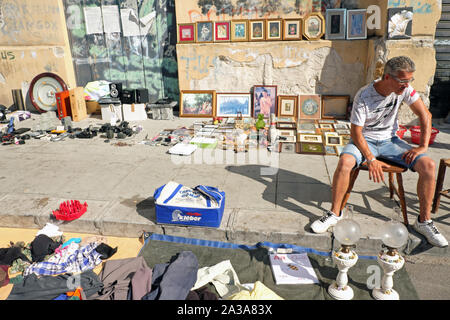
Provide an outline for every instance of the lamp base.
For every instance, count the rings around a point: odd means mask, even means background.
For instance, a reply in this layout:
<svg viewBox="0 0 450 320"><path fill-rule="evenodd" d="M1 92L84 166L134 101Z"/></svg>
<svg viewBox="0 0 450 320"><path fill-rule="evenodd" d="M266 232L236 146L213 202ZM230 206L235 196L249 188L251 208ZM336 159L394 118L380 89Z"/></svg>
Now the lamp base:
<svg viewBox="0 0 450 320"><path fill-rule="evenodd" d="M377 300L398 300L400 299L399 295L394 289L386 290L378 288L374 288L372 292L373 298Z"/></svg>
<svg viewBox="0 0 450 320"><path fill-rule="evenodd" d="M328 287L328 292L334 299L339 300L349 300L353 299L354 295L353 289L349 286L347 285L340 289L335 281Z"/></svg>

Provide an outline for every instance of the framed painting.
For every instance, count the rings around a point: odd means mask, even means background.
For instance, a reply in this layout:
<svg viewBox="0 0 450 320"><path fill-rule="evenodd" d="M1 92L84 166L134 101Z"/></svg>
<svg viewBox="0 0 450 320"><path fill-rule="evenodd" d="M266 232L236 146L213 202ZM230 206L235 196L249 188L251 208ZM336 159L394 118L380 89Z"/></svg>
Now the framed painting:
<svg viewBox="0 0 450 320"><path fill-rule="evenodd" d="M317 12L311 12L303 21L303 36L308 40L318 40L324 35L325 31L325 20L321 13Z"/></svg>
<svg viewBox="0 0 450 320"><path fill-rule="evenodd" d="M321 143L320 143L298 142L300 143L297 143L297 148L296 152L302 154L320 155L324 155L326 154L325 150L325 146Z"/></svg>
<svg viewBox="0 0 450 320"><path fill-rule="evenodd" d="M347 10L347 31L346 38L347 40L360 39L367 39L367 25L366 21L367 17L367 9L356 9L354 10Z"/></svg>
<svg viewBox="0 0 450 320"><path fill-rule="evenodd" d="M197 22L196 25L196 42L201 43L210 43L214 41L214 37L213 22L209 21L205 22Z"/></svg>
<svg viewBox="0 0 450 320"><path fill-rule="evenodd" d="M296 150L295 142L281 142L280 145L279 152L286 153L294 154Z"/></svg>
<svg viewBox="0 0 450 320"><path fill-rule="evenodd" d="M295 137L296 135L296 134L295 130L285 129L280 129L282 130L278 130L278 135L282 137Z"/></svg>
<svg viewBox="0 0 450 320"><path fill-rule="evenodd" d="M300 95L298 113L298 119L303 120L307 120L305 119L312 120L321 119L321 96L319 95Z"/></svg>
<svg viewBox="0 0 450 320"><path fill-rule="evenodd" d="M231 41L234 42L248 41L249 32L248 31L248 21L246 20L234 20L236 21L231 21Z"/></svg>
<svg viewBox="0 0 450 320"><path fill-rule="evenodd" d="M343 120L348 118L348 108L350 101L350 95L322 95L322 118L327 119L338 119Z"/></svg>
<svg viewBox="0 0 450 320"><path fill-rule="evenodd" d="M187 23L185 24L179 24L178 27L178 42L181 43L194 43L196 40L196 27L195 23Z"/></svg>
<svg viewBox="0 0 450 320"><path fill-rule="evenodd" d="M277 114L277 86L273 85L259 85L253 87L253 117L256 118L260 112L264 115L264 118L269 118L271 113Z"/></svg>
<svg viewBox="0 0 450 320"><path fill-rule="evenodd" d="M348 129L337 129L336 132L340 135L351 135L351 131Z"/></svg>
<svg viewBox="0 0 450 320"><path fill-rule="evenodd" d="M214 116L216 92L212 90L197 91L193 90L182 90L180 93L180 117L212 117Z"/></svg>
<svg viewBox="0 0 450 320"><path fill-rule="evenodd" d="M217 42L229 42L230 40L230 22L228 21L222 21L220 22L215 22L214 25L214 41Z"/></svg>
<svg viewBox="0 0 450 320"><path fill-rule="evenodd" d="M402 8L388 8L388 24L387 29L388 35L388 39L410 39L412 35L412 27L413 11L413 7L406 7Z"/></svg>
<svg viewBox="0 0 450 320"><path fill-rule="evenodd" d="M245 117L251 117L252 115L251 111L252 107L251 102L251 94L245 93L216 93L216 117L236 117L240 116Z"/></svg>
<svg viewBox="0 0 450 320"><path fill-rule="evenodd" d="M295 118L297 115L298 100L298 96L289 96L281 95L279 96L278 97L278 117L291 117Z"/></svg>
<svg viewBox="0 0 450 320"><path fill-rule="evenodd" d="M294 122L277 122L276 127L278 129L285 129L296 130L296 123Z"/></svg>
<svg viewBox="0 0 450 320"><path fill-rule="evenodd" d="M299 137L299 142L320 143L322 143L322 135L303 134L302 134Z"/></svg>
<svg viewBox="0 0 450 320"><path fill-rule="evenodd" d="M283 20L283 40L301 40L302 38L302 31L303 23L302 19L287 19Z"/></svg>
<svg viewBox="0 0 450 320"><path fill-rule="evenodd" d="M249 40L252 41L261 41L265 40L265 20L250 20L249 23Z"/></svg>
<svg viewBox="0 0 450 320"><path fill-rule="evenodd" d="M341 136L327 135L325 140L325 144L328 146L342 146L342 138Z"/></svg>
<svg viewBox="0 0 450 320"><path fill-rule="evenodd" d="M306 122L300 121L297 126L297 132L303 134L315 134L316 132L316 126L314 122Z"/></svg>
<svg viewBox="0 0 450 320"><path fill-rule="evenodd" d="M333 124L334 129L337 130L345 130L349 129L348 125L345 123L337 123Z"/></svg>
<svg viewBox="0 0 450 320"><path fill-rule="evenodd" d="M326 28L325 39L330 40L340 40L338 39L346 40L346 13L347 9L326 9Z"/></svg>
<svg viewBox="0 0 450 320"><path fill-rule="evenodd" d="M325 146L325 149L326 155L333 155L337 156L337 151L335 147L333 146Z"/></svg>
<svg viewBox="0 0 450 320"><path fill-rule="evenodd" d="M273 41L278 40L282 40L283 36L282 31L282 19L267 19L266 22L266 40L270 40Z"/></svg>

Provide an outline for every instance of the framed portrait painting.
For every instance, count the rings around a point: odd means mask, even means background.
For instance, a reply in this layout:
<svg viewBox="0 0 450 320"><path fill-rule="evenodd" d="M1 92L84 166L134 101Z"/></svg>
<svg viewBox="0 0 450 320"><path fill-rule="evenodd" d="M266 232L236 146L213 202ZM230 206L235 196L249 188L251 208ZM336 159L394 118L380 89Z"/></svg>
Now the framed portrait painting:
<svg viewBox="0 0 450 320"><path fill-rule="evenodd" d="M216 92L212 90L205 90L201 91L191 90L182 90L180 93L180 117L213 117L215 113L215 104Z"/></svg>
<svg viewBox="0 0 450 320"><path fill-rule="evenodd" d="M266 21L266 40L282 40L283 36L282 31L282 19L269 19L267 20Z"/></svg>
<svg viewBox="0 0 450 320"><path fill-rule="evenodd" d="M196 25L196 42L201 43L209 43L213 42L214 38L213 22L209 21L205 22L197 22Z"/></svg>
<svg viewBox="0 0 450 320"><path fill-rule="evenodd" d="M366 22L367 16L367 9L356 9L354 10L347 10L347 33L346 38L347 40L358 39L367 39L367 26Z"/></svg>
<svg viewBox="0 0 450 320"><path fill-rule="evenodd" d="M278 96L278 117L288 117L297 118L297 114L298 96L280 96L282 95Z"/></svg>
<svg viewBox="0 0 450 320"><path fill-rule="evenodd" d="M325 147L322 143L298 142L300 143L297 143L297 148L296 152L302 154L320 155L324 155L326 154Z"/></svg>
<svg viewBox="0 0 450 320"><path fill-rule="evenodd" d="M322 119L335 119L344 120L348 118L348 108L350 101L350 95L322 95Z"/></svg>
<svg viewBox="0 0 450 320"><path fill-rule="evenodd" d="M321 13L317 12L313 12L308 15L303 21L304 21L303 26L303 37L304 35L307 40L318 40L324 35L325 31L325 20Z"/></svg>
<svg viewBox="0 0 450 320"><path fill-rule="evenodd" d="M298 113L298 119L303 120L314 120L321 119L321 95L300 95Z"/></svg>
<svg viewBox="0 0 450 320"><path fill-rule="evenodd" d="M252 107L251 102L251 94L247 93L216 93L216 111L215 115L218 117L236 117L240 116L245 117L252 117L251 111Z"/></svg>
<svg viewBox="0 0 450 320"><path fill-rule="evenodd" d="M340 40L338 39L346 40L346 13L347 9L326 9L326 28L325 39L330 40Z"/></svg>
<svg viewBox="0 0 450 320"><path fill-rule="evenodd" d="M302 31L303 23L302 19L287 19L283 20L283 40L301 40L302 38Z"/></svg>
<svg viewBox="0 0 450 320"><path fill-rule="evenodd" d="M188 23L184 24L179 24L178 27L178 42L181 43L191 43L195 42L196 38L196 24L194 23Z"/></svg>
<svg viewBox="0 0 450 320"><path fill-rule="evenodd" d="M236 21L231 21L231 41L233 42L248 41L248 21L246 20L234 20Z"/></svg>
<svg viewBox="0 0 450 320"><path fill-rule="evenodd" d="M264 115L264 118L269 118L271 113L277 114L277 86L271 85L263 85L259 86L253 86L253 117L256 118L260 112Z"/></svg>
<svg viewBox="0 0 450 320"><path fill-rule="evenodd" d="M249 40L252 41L261 41L265 40L265 20L250 20L249 23Z"/></svg>
<svg viewBox="0 0 450 320"><path fill-rule="evenodd" d="M214 25L214 41L217 42L229 42L230 40L230 22L228 21L224 22L223 21L219 22L215 22Z"/></svg>
<svg viewBox="0 0 450 320"><path fill-rule="evenodd" d="M410 39L412 35L412 27L413 11L413 7L405 7L401 8L388 8L388 24L387 29L388 35L388 39Z"/></svg>

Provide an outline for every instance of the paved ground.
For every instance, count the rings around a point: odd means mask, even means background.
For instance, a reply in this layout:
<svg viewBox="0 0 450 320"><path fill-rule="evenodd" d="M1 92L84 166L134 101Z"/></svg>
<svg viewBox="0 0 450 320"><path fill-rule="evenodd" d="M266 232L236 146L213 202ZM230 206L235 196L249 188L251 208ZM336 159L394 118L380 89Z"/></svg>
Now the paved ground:
<svg viewBox="0 0 450 320"><path fill-rule="evenodd" d="M250 244L264 241L290 243L322 250L330 250L334 244L332 233L318 235L311 233L310 224L322 214L322 210L330 208L331 190L331 179L339 159L334 156L324 156L261 152L257 153L237 154L231 151L211 150L204 152L200 149L188 158L166 154L168 147L141 144L148 134L149 139L164 129L173 129L183 126L189 126L196 120L175 118L174 121L148 120L132 124L141 125L144 130L132 138L120 140L126 146L117 146L118 139L106 144L101 136L90 139L67 139L57 142L31 139L24 145L0 146L0 227L40 228L48 222L52 211L63 201L73 199L88 202L88 212L77 220L59 225L61 230L124 237L137 237L142 231L204 239ZM226 207L220 228L183 227L157 224L152 197L155 189L171 180L190 186L201 184L215 186L226 192ZM363 171L357 181L348 203L355 205L355 219L362 227L362 236L356 247L361 254L375 255L380 250L379 230L391 213L393 204L387 186L369 181L367 173ZM425 243L423 238L410 228L410 238L403 252L407 255L407 268L425 274L416 281L423 281L423 288L428 283L426 271L432 271L427 263L447 274L450 270L450 250L446 248L434 248ZM414 223L419 211L416 193L417 174L409 172L403 174L410 225ZM450 158L450 125L442 125L436 141L429 149L429 154L438 164L439 158ZM437 214L433 215L433 220L442 233L450 240L450 202L444 198ZM103 122L98 118L90 118L76 124L83 129L91 124L100 126ZM435 286L423 293L424 299L431 294L434 299L440 298ZM35 122L34 118L20 122L18 127L32 127ZM446 299L450 298L450 283L440 283L445 285ZM450 185L450 172L445 178L445 186Z"/></svg>

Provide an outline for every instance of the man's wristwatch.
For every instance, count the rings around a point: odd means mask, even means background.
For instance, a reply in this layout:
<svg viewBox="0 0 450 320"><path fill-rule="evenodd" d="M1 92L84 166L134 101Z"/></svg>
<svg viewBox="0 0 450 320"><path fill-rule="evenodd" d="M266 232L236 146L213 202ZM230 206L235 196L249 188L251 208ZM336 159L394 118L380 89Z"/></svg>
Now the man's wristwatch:
<svg viewBox="0 0 450 320"><path fill-rule="evenodd" d="M369 164L376 160L376 157L372 158L371 160L367 160L367 164Z"/></svg>

